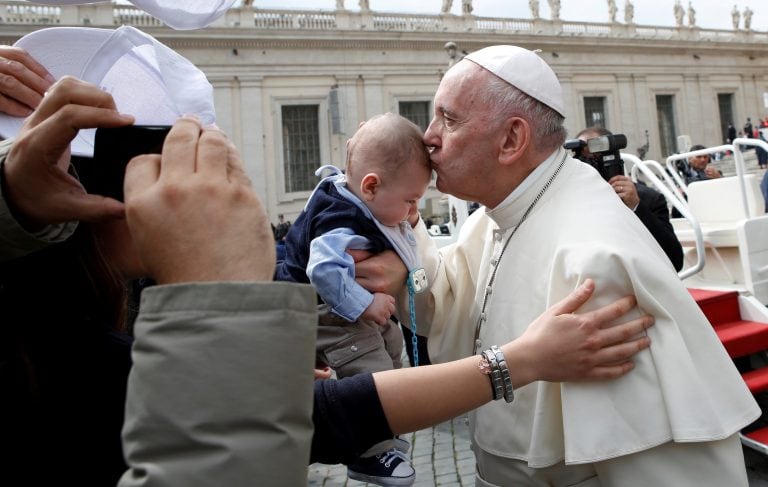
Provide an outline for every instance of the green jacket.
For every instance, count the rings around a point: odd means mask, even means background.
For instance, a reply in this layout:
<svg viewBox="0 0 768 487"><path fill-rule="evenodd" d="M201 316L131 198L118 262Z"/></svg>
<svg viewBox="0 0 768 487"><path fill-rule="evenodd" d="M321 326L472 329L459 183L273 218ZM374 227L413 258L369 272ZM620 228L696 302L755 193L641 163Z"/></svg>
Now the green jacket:
<svg viewBox="0 0 768 487"><path fill-rule="evenodd" d="M135 340L132 353L133 367L129 378L123 434L124 450L129 467L119 486L306 486L312 434L313 369L315 352L316 318L315 292L310 285L280 282L213 282L155 286L142 292L141 310L135 324ZM50 226L35 234L25 231L12 216L0 190L0 264L70 237L78 222ZM10 141L0 142L0 171L10 148Z"/></svg>

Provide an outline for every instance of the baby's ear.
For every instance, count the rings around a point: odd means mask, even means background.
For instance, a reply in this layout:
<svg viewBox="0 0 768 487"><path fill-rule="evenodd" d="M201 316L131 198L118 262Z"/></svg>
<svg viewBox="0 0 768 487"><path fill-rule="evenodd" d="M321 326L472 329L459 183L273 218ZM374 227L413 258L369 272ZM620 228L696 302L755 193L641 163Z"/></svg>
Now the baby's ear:
<svg viewBox="0 0 768 487"><path fill-rule="evenodd" d="M363 126L366 122L367 121L364 121L360 122L360 123L358 127L358 129L362 128Z"/></svg>
<svg viewBox="0 0 768 487"><path fill-rule="evenodd" d="M366 201L370 201L374 198L379 186L381 183L380 179L378 175L374 173L368 173L361 179L360 188L361 194Z"/></svg>

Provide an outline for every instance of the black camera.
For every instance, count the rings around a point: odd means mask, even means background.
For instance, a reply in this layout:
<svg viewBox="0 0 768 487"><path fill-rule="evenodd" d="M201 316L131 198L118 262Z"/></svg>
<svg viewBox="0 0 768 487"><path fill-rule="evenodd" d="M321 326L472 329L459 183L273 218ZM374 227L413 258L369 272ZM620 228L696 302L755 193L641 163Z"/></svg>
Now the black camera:
<svg viewBox="0 0 768 487"><path fill-rule="evenodd" d="M134 125L114 128L98 128L96 132L93 158L73 156L71 161L78 175L79 180L88 193L102 195L123 201L123 184L126 166L133 157L143 154L160 154L166 136L170 130L171 126L143 126Z"/></svg>
<svg viewBox="0 0 768 487"><path fill-rule="evenodd" d="M591 138L586 141L578 139L573 139L567 140L564 144L564 148L573 151L573 156L581 161L591 165L598 171L605 181L609 181L613 177L617 175L624 175L624 163L620 156L620 150L626 148L627 144L627 139L625 135L621 134L611 134Z"/></svg>

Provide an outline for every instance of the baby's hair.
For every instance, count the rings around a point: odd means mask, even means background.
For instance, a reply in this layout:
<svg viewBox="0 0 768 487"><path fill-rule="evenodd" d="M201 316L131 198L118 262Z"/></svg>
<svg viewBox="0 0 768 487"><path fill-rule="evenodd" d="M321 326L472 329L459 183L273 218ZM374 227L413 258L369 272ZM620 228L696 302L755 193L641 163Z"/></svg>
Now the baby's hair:
<svg viewBox="0 0 768 487"><path fill-rule="evenodd" d="M424 168L430 169L429 153L423 142L423 134L420 128L412 122L402 116L391 113L385 113L374 117L363 123L348 143L347 150L346 172L349 178L361 178L365 173L374 172L385 174L396 174L403 165L416 158Z"/></svg>

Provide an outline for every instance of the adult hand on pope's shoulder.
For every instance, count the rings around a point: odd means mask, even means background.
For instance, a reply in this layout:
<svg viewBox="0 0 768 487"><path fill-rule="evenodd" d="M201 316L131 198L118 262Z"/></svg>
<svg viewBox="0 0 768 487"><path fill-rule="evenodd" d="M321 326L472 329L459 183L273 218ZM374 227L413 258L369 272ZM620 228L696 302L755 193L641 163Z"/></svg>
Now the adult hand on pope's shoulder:
<svg viewBox="0 0 768 487"><path fill-rule="evenodd" d="M534 321L520 338L506 345L505 354L516 362L511 370L516 370L522 383L538 380L544 380L554 382L613 379L625 374L633 368L632 357L650 345L650 340L644 333L647 328L653 325L653 317L648 314L616 325L615 322L637 307L634 296L627 296L594 311L578 314L573 313L587 302L595 290L594 281L587 279L564 299L547 310Z"/></svg>

